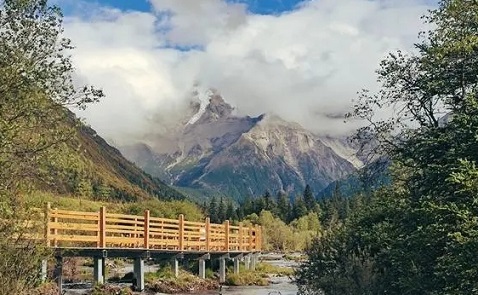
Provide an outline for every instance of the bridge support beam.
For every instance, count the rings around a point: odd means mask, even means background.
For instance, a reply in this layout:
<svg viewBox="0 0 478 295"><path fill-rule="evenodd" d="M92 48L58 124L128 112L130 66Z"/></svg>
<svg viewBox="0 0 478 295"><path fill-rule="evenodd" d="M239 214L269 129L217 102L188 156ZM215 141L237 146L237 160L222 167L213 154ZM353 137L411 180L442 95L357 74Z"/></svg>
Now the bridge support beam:
<svg viewBox="0 0 478 295"><path fill-rule="evenodd" d="M246 270L250 270L251 262L251 256L250 254L246 254L248 255L244 256L244 260L245 268Z"/></svg>
<svg viewBox="0 0 478 295"><path fill-rule="evenodd" d="M140 292L144 291L145 287L144 276L144 259L141 257L136 257L134 261L134 279L135 277L134 284L134 290Z"/></svg>
<svg viewBox="0 0 478 295"><path fill-rule="evenodd" d="M105 258L99 257L95 257L93 258L94 262L94 281L99 284L101 284L105 283L105 267L104 269L105 263Z"/></svg>
<svg viewBox="0 0 478 295"><path fill-rule="evenodd" d="M234 264L233 271L234 269L234 274L239 274L239 258L235 258L233 260Z"/></svg>
<svg viewBox="0 0 478 295"><path fill-rule="evenodd" d="M179 276L179 262L178 257L174 257L171 262L174 273L176 278Z"/></svg>
<svg viewBox="0 0 478 295"><path fill-rule="evenodd" d="M56 257L56 260L54 272L54 278L57 284L59 292L59 294L63 294L63 288L62 290L63 280L63 276L62 278L63 270L63 259L61 256L57 256L59 257Z"/></svg>
<svg viewBox="0 0 478 295"><path fill-rule="evenodd" d="M253 253L251 256L251 260L250 269L254 271L255 271L257 263L258 263L258 259L259 255L258 253Z"/></svg>
<svg viewBox="0 0 478 295"><path fill-rule="evenodd" d="M199 276L201 279L205 279L206 275L205 274L206 266L205 268L206 263L207 262L205 261L210 259L210 254L206 254L200 257L199 258Z"/></svg>
<svg viewBox="0 0 478 295"><path fill-rule="evenodd" d="M219 258L219 283L224 283L226 280L226 259L228 259L230 258L228 254L224 255Z"/></svg>
<svg viewBox="0 0 478 295"><path fill-rule="evenodd" d="M47 259L43 259L41 262L41 282L45 283L47 279L48 265L48 261Z"/></svg>

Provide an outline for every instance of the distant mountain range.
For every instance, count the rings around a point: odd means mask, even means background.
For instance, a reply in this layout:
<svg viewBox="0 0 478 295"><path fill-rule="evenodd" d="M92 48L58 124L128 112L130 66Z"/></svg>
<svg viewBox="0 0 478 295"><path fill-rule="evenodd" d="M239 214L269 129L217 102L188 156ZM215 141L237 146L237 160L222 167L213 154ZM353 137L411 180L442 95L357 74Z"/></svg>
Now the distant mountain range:
<svg viewBox="0 0 478 295"><path fill-rule="evenodd" d="M343 138L336 138L316 135L296 123L287 122L274 115L267 114L256 117L238 116L232 106L226 102L217 91L208 91L206 94L195 92L195 101L185 113L182 123L168 133L148 140L119 148L127 158L152 175L183 190L200 192L204 195L223 195L239 200L249 195L261 195L267 190L274 192L280 190L295 194L301 193L308 183L317 194L332 183L355 172L363 164L355 155L353 147Z"/></svg>

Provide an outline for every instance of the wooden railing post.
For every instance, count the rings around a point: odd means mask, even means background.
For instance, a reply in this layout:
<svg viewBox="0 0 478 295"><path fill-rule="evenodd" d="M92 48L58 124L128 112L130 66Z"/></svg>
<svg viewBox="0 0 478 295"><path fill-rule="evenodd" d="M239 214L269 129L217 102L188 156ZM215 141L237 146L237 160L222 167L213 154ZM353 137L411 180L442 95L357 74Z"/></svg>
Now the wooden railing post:
<svg viewBox="0 0 478 295"><path fill-rule="evenodd" d="M180 251L184 250L184 216L185 215L181 214L179 216L179 249Z"/></svg>
<svg viewBox="0 0 478 295"><path fill-rule="evenodd" d="M239 251L243 251L243 224L241 221L239 224Z"/></svg>
<svg viewBox="0 0 478 295"><path fill-rule="evenodd" d="M106 207L104 206L102 206L99 213L99 240L98 247L102 248L106 248Z"/></svg>
<svg viewBox="0 0 478 295"><path fill-rule="evenodd" d="M145 249L149 249L149 232L150 216L150 212L149 210L145 210L144 217L144 247Z"/></svg>
<svg viewBox="0 0 478 295"><path fill-rule="evenodd" d="M211 218L207 217L205 223L205 227L206 245L206 251L209 251L210 249L211 234L210 229L210 219Z"/></svg>
<svg viewBox="0 0 478 295"><path fill-rule="evenodd" d="M54 238L53 239L53 245L54 247L58 247L58 242L57 237L56 239L58 233L58 229L56 228L54 228L53 231ZM54 218L53 216L53 224L54 222L56 226L58 222L58 217L55 216L57 216L56 213ZM56 211L57 209L58 208L53 208L53 211Z"/></svg>
<svg viewBox="0 0 478 295"><path fill-rule="evenodd" d="M48 202L45 204L44 213L44 220L45 224L44 229L45 230L44 234L45 242L47 247L50 247L50 216L51 204L52 203Z"/></svg>
<svg viewBox="0 0 478 295"><path fill-rule="evenodd" d="M230 224L229 220L227 220L224 222L225 236L225 249L228 253L229 251L229 238Z"/></svg>
<svg viewBox="0 0 478 295"><path fill-rule="evenodd" d="M247 250L252 251L253 249L253 230L252 226L249 226L249 249Z"/></svg>
<svg viewBox="0 0 478 295"><path fill-rule="evenodd" d="M262 235L261 230L261 226L256 225L255 229L256 233L256 239L255 250L257 251L261 251Z"/></svg>

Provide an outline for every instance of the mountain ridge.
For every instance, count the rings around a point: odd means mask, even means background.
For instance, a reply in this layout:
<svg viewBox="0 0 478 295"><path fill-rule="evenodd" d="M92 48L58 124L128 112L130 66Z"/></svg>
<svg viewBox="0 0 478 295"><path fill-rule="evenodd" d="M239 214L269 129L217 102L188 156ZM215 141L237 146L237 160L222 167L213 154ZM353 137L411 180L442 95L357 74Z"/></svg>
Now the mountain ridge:
<svg viewBox="0 0 478 295"><path fill-rule="evenodd" d="M159 177L170 184L179 187L203 189L240 200L249 195L260 195L266 190L276 191L280 190L292 193L300 193L308 183L317 193L331 183L355 171L359 162L344 158L345 151L351 151L350 147L344 147L339 154L331 146L338 146L340 141L329 139L325 144L320 137L305 129L297 123L288 122L273 114L264 114L254 117L236 115L233 107L227 103L217 91L209 91L209 104L202 107L195 106L200 116L190 120L184 119L185 123L180 132L170 136L169 146L176 146L175 152L163 152L159 139L151 145L141 142L119 148L125 156L149 173Z"/></svg>

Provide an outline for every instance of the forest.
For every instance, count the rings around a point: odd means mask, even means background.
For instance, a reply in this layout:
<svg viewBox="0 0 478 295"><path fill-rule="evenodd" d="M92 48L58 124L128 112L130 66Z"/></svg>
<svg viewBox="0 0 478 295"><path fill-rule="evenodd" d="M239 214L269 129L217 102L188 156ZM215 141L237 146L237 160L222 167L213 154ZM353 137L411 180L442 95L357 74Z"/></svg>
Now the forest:
<svg viewBox="0 0 478 295"><path fill-rule="evenodd" d="M356 101L354 111L348 115L349 119L360 119L368 123L357 131L354 137L364 150L378 157L387 157L391 162L388 170L392 183L367 195L367 204L356 211L339 227L327 234L315 239L308 249L309 259L298 272L297 277L302 293L307 294L324 292L331 295L352 294L476 294L478 289L476 278L478 271L478 259L476 254L478 236L478 130L478 1L444 0L423 19L430 30L419 34L420 39L412 52L398 51L390 54L381 63L377 73L382 88L376 93L364 89Z"/></svg>

